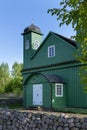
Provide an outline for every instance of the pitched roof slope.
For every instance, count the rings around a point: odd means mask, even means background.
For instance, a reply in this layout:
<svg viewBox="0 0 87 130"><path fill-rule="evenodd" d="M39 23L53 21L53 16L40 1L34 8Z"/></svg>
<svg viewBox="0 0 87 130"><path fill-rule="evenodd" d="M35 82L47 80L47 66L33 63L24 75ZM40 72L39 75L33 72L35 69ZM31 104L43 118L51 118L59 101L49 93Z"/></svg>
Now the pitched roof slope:
<svg viewBox="0 0 87 130"><path fill-rule="evenodd" d="M60 35L56 33L52 32L52 33L61 38L73 46L77 48L76 42L73 40L64 36Z"/></svg>

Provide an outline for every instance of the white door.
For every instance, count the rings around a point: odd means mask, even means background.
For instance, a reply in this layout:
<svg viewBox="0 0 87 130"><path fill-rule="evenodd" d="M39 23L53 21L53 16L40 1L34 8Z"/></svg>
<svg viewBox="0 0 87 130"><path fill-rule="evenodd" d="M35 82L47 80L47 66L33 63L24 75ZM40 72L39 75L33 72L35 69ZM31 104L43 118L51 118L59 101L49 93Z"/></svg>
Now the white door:
<svg viewBox="0 0 87 130"><path fill-rule="evenodd" d="M33 105L42 105L43 102L41 101L43 100L42 97L42 91L43 87L42 84L36 84L34 85L33 86Z"/></svg>

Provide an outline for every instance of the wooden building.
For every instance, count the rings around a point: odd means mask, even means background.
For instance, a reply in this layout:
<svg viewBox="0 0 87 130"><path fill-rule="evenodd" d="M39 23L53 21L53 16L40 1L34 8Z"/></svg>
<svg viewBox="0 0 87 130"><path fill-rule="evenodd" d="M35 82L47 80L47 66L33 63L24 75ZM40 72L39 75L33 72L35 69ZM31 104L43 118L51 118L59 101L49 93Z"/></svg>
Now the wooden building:
<svg viewBox="0 0 87 130"><path fill-rule="evenodd" d="M49 32L49 33L43 42L42 39L42 34L40 28L39 28L33 24L32 24L23 30L25 31L22 33L23 37L23 62L24 66L22 71L23 77L23 82L24 102L24 106L27 108L40 106L44 108L58 110L56 109L68 107L86 108L87 106L87 96L84 92L83 86L81 85L79 73L81 65L81 64L76 61L75 54L77 50L77 44L72 40L61 35L57 34L53 32Z"/></svg>

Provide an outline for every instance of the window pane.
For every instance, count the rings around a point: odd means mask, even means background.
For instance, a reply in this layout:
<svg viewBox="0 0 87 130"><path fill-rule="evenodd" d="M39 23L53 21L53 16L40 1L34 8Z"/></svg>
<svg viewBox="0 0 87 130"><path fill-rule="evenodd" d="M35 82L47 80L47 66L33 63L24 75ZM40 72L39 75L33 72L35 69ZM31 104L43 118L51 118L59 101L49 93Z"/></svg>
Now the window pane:
<svg viewBox="0 0 87 130"><path fill-rule="evenodd" d="M55 46L49 46L48 49L48 57L54 57L55 55Z"/></svg>
<svg viewBox="0 0 87 130"><path fill-rule="evenodd" d="M56 84L55 87L55 96L60 97L64 96L63 95L63 84Z"/></svg>
<svg viewBox="0 0 87 130"><path fill-rule="evenodd" d="M26 40L25 43L25 49L29 49L29 40Z"/></svg>

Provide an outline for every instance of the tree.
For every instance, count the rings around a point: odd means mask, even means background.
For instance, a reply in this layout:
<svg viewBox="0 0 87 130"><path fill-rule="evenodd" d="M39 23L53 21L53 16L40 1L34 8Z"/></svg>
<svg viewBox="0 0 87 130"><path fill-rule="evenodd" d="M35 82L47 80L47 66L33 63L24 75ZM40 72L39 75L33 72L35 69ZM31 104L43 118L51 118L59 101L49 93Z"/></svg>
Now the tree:
<svg viewBox="0 0 87 130"><path fill-rule="evenodd" d="M17 94L20 94L22 90L22 73L21 75L22 65L23 67L22 63L14 62L13 66L12 67L11 77L10 78L5 90L5 92L9 93L9 92Z"/></svg>
<svg viewBox="0 0 87 130"><path fill-rule="evenodd" d="M14 79L14 84L15 86L13 88L13 92L19 95L20 93L21 95L22 89L22 76L21 71L23 67L23 64L21 63L15 62L12 67L12 75Z"/></svg>
<svg viewBox="0 0 87 130"><path fill-rule="evenodd" d="M67 25L72 24L72 28L77 32L76 36L73 36L74 39L75 37L76 42L79 43L79 47L78 51L79 53L77 55L77 59L80 63L81 61L81 64L87 64L87 1L85 0L61 0L60 4L60 8L59 9L57 8L50 9L49 8L48 13L52 13L50 14L55 15L57 16L57 20L61 20L60 24L58 25L61 26L65 24ZM84 66L81 75L82 73L83 78L83 82L86 83L86 87L87 85L87 66Z"/></svg>
<svg viewBox="0 0 87 130"><path fill-rule="evenodd" d="M14 62L13 66L12 67L12 75L14 78L18 78L19 76L19 79L22 75L21 72L23 65L22 63Z"/></svg>
<svg viewBox="0 0 87 130"><path fill-rule="evenodd" d="M67 25L72 24L72 29L73 27L74 31L78 31L77 32L76 36L74 36L75 40L80 43L80 49L79 47L80 53L79 57L78 57L80 62L83 63L87 63L87 10L86 12L87 8L87 1L85 0L61 0L60 5L60 9L55 8L51 9L48 10L48 14L49 12L53 15L56 15L57 16L57 20L61 20L60 24L59 25L61 26L65 24Z"/></svg>
<svg viewBox="0 0 87 130"><path fill-rule="evenodd" d="M5 89L6 86L9 80L10 73L9 72L9 67L7 63L2 63L0 66L0 93L4 93Z"/></svg>

